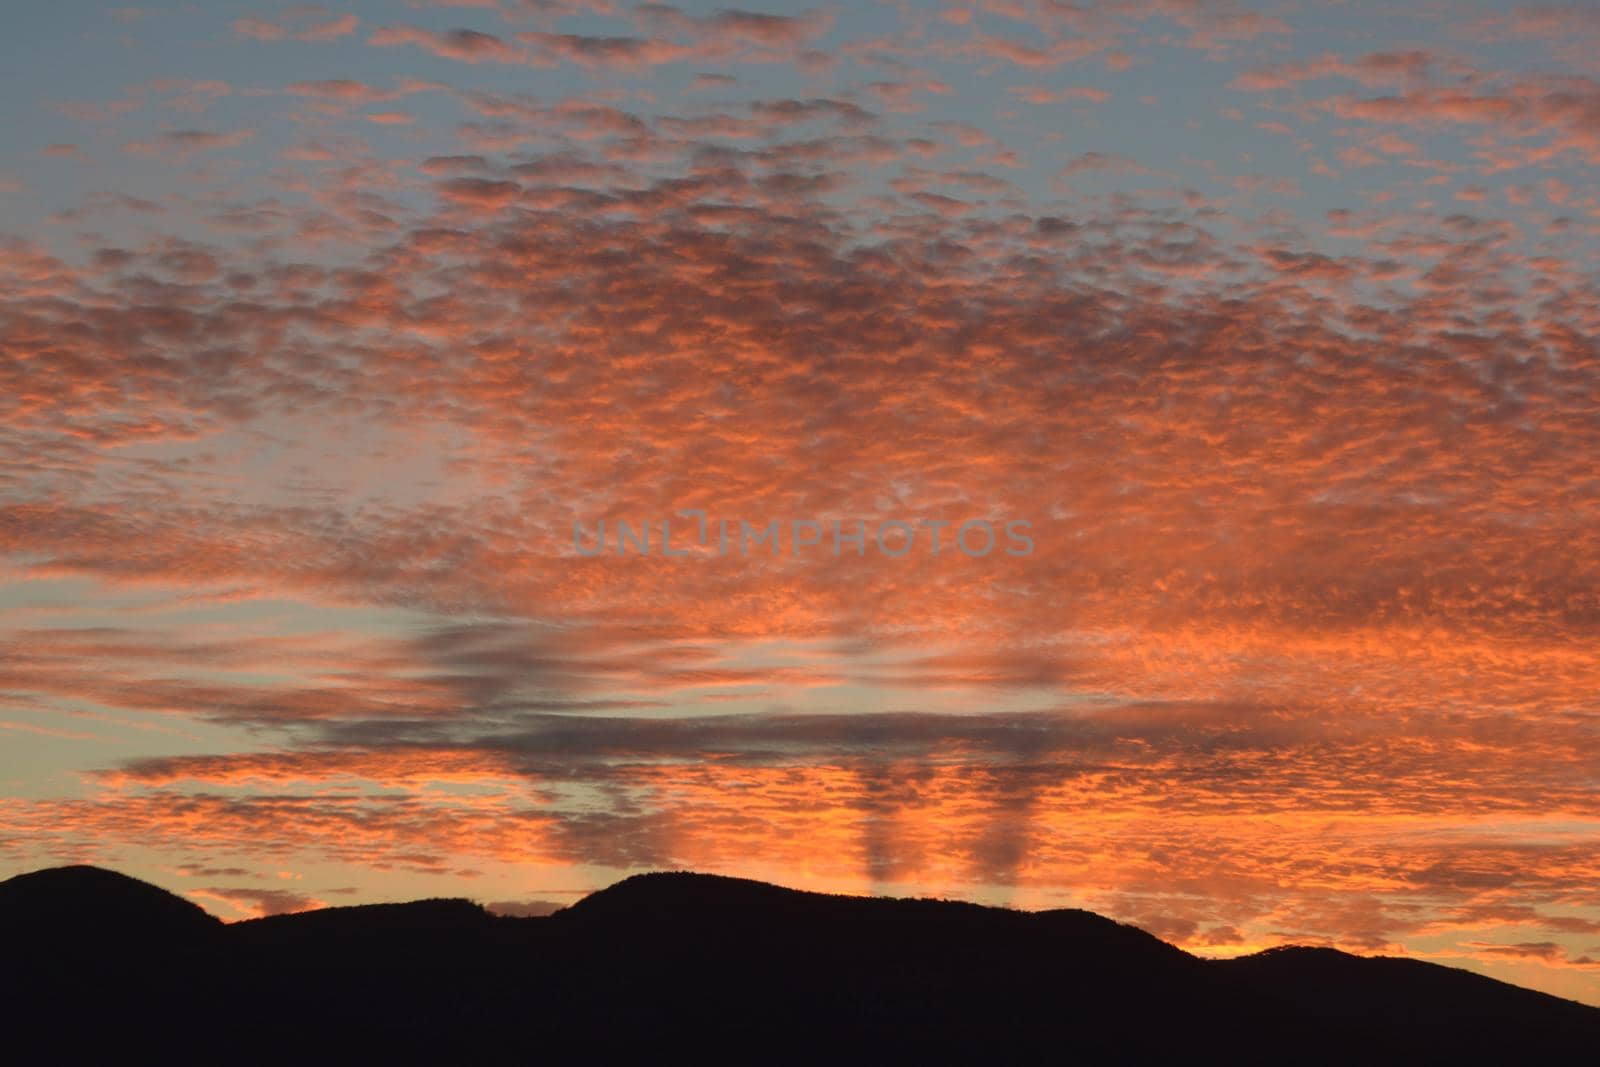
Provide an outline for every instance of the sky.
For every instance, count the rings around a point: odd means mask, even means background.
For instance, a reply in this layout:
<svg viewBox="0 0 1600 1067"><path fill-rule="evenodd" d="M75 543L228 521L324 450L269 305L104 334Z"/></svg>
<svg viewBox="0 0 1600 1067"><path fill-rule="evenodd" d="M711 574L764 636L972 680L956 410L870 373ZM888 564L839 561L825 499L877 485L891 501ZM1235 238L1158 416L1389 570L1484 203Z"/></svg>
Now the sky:
<svg viewBox="0 0 1600 1067"><path fill-rule="evenodd" d="M0 876L88 861L156 882L227 918L445 894L537 914L637 871L686 867L806 888L1091 909L1210 956L1299 942L1430 959L1600 1005L1600 187L1600 10L1593 5L1152 0L712 6L533 0L397 0L322 7L247 3L27 5L0 48Z"/></svg>

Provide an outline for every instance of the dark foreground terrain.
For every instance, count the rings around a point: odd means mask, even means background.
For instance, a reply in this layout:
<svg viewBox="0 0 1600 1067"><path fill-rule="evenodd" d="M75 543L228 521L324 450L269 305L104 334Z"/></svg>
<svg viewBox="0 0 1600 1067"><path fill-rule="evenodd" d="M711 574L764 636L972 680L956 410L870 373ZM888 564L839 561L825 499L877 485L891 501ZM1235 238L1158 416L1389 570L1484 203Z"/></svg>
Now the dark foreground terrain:
<svg viewBox="0 0 1600 1067"><path fill-rule="evenodd" d="M1586 1063L1600 1055L1600 1010L1451 969L1402 959L1360 958L1325 949L1281 949L1233 961L1202 961L1135 929L1080 910L1026 913L947 902L836 897L711 876L665 873L631 878L546 918L498 918L463 900L331 909L224 926L184 899L109 871L72 866L0 882L0 1055L8 1062L566 1062L624 1055L654 1060L1083 1062Z"/></svg>

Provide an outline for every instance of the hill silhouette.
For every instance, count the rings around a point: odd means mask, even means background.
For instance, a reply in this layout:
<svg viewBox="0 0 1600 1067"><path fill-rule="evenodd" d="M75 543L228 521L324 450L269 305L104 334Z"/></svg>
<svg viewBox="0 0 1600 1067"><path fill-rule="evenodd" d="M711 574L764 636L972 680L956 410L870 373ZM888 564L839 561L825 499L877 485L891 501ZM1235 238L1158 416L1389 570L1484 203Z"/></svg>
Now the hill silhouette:
<svg viewBox="0 0 1600 1067"><path fill-rule="evenodd" d="M461 899L338 908L223 925L173 894L111 872L79 867L39 872L0 883L0 927L13 951L0 974L0 998L11 1017L8 1047L173 1060L361 1059L464 1062L486 1056L673 1055L770 1061L1053 1058L1087 1062L1585 1062L1600 1045L1600 1010L1461 971L1412 960L1356 957L1329 949L1288 948L1228 961L1200 960L1138 929L1083 911L1020 912L956 902L835 896L716 876L676 873L632 877L547 917L509 919Z"/></svg>
<svg viewBox="0 0 1600 1067"><path fill-rule="evenodd" d="M82 948L135 943L166 944L198 943L219 933L224 924L193 903L149 884L112 871L90 866L68 866L25 874L0 883L0 943L48 942L60 953Z"/></svg>

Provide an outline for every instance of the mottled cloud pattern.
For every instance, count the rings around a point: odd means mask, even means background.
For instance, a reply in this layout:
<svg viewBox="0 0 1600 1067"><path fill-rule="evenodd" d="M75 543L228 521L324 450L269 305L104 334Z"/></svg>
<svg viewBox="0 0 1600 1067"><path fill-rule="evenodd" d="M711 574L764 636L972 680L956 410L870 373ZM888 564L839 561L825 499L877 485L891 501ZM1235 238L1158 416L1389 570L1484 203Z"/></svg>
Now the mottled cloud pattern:
<svg viewBox="0 0 1600 1067"><path fill-rule="evenodd" d="M0 867L99 861L172 884L227 919L463 890L508 913L541 913L633 869L695 867L829 889L943 894L1027 906L1086 905L1202 952L1234 953L1291 941L1436 958L1600 1004L1600 501L1599 72L1558 9L1374 12L1194 1L769 8L486 2L274 8L226 17L153 9L109 25L41 13L33 33L58 59L15 65L13 101L33 114L6 149L0 303ZM734 521L951 522L937 554L925 528L904 558L832 546L720 555L682 510ZM579 552L572 527L665 520L687 556ZM963 521L1030 521L1033 552L975 557L950 547ZM193 48L131 62L129 50L176 33Z"/></svg>

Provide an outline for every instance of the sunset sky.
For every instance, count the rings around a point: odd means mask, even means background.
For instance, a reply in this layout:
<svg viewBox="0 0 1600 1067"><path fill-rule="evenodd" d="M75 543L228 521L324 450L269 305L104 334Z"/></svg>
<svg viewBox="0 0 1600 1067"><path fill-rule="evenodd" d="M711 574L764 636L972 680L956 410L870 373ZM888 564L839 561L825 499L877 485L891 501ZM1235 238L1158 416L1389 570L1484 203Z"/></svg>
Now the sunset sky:
<svg viewBox="0 0 1600 1067"><path fill-rule="evenodd" d="M692 868L820 889L1093 909L1206 955L1294 942L1428 958L1600 1005L1600 8L1465 2L1341 3L1150 0L715 6L532 0L384 0L328 6L31 4L9 14L0 65L0 875L89 861L157 882L225 917L448 894L536 913L643 869ZM821 547L741 554L696 545L689 508L732 523L816 520ZM616 520L671 524L686 557L576 550ZM965 521L1031 522L1032 553L967 555L950 542ZM924 528L901 557L870 541L886 520L950 522L937 555ZM868 528L866 551L833 553L833 521Z"/></svg>

